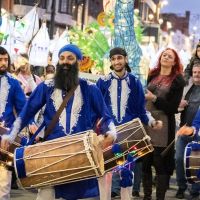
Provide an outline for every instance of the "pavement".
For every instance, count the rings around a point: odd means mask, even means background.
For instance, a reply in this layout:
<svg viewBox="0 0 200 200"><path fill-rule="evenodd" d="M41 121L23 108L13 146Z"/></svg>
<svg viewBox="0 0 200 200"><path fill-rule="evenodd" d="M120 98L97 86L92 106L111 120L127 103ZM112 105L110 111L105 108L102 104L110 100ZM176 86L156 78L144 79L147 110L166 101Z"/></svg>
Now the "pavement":
<svg viewBox="0 0 200 200"><path fill-rule="evenodd" d="M11 193L11 200L35 200L36 198L36 191L28 191L19 189L17 190L12 190ZM170 187L167 192L166 195L166 200L179 200L175 198L175 196L177 189L175 177L175 175L171 178L170 183ZM143 198L142 188L141 187L140 197L134 197L133 200L142 200ZM155 200L156 199L155 196L156 192L154 187L153 189L153 196L152 194L153 199L151 200ZM182 200L187 200L189 198L189 194L187 191L185 194L185 199ZM112 198L112 200L120 200L120 197L114 197L116 198Z"/></svg>
<svg viewBox="0 0 200 200"><path fill-rule="evenodd" d="M33 193L33 192L25 190L19 189L15 190L11 190L11 199L9 200L35 200L36 198L36 192Z"/></svg>

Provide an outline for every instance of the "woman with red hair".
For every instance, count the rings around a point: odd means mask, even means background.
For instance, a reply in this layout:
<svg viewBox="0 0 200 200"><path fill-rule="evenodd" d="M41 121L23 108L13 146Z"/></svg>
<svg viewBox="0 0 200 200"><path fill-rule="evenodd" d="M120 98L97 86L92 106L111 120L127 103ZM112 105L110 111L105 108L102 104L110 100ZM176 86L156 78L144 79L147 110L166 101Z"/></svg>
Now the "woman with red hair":
<svg viewBox="0 0 200 200"><path fill-rule="evenodd" d="M153 117L155 113L163 120L164 124L163 128L156 133L159 138L158 144L154 143L154 152L144 157L143 162L143 178L144 196L144 200L151 200L152 186L152 177L151 166L155 166L157 182L156 183L156 200L165 200L165 194L169 184L169 180L170 176L173 172L175 164L174 159L174 145L171 145L167 148L168 145L171 144L175 137L175 114L177 111L179 104L181 100L183 90L185 83L182 74L182 66L179 57L177 53L174 49L166 48L161 54L158 60L157 65L154 69L149 72L147 90L145 97L147 101L147 109L152 113ZM166 149L165 154L161 153Z"/></svg>

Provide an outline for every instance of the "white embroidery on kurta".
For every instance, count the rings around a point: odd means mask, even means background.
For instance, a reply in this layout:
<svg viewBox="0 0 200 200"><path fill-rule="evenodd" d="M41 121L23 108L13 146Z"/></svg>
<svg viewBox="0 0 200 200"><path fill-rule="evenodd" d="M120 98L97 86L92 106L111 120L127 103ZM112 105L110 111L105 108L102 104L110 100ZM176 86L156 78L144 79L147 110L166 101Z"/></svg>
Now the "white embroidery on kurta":
<svg viewBox="0 0 200 200"><path fill-rule="evenodd" d="M8 82L7 76L6 78L5 76L1 78L1 85L0 92L1 90L0 99L0 116L2 116L3 112L5 112L6 105L7 103L8 97L10 86Z"/></svg>
<svg viewBox="0 0 200 200"><path fill-rule="evenodd" d="M73 128L74 127L76 126L79 118L81 109L83 104L83 100L80 88L80 86L78 86L74 93L74 97L71 110L70 123L70 129L69 133L71 133ZM51 96L52 100L53 100L53 104L55 108L56 112L58 110L63 100L62 95L62 91L58 89L54 89L54 91ZM66 108L62 113L59 118L59 125L63 127L65 134L66 132Z"/></svg>
<svg viewBox="0 0 200 200"><path fill-rule="evenodd" d="M117 120L118 120L118 116L117 105L117 81L116 79L112 79L111 82L111 84L108 90L109 90L110 97L111 101L112 112L116 119Z"/></svg>
<svg viewBox="0 0 200 200"><path fill-rule="evenodd" d="M122 83L121 88L121 100L120 104L121 102L120 109L120 114L121 118L120 121L122 121L124 116L125 116L126 112L127 105L130 92L130 90L127 83L125 79L123 81L122 79L121 85Z"/></svg>
<svg viewBox="0 0 200 200"><path fill-rule="evenodd" d="M107 74L109 75L103 76L100 78L105 81L106 81L110 79L111 78L111 74Z"/></svg>
<svg viewBox="0 0 200 200"><path fill-rule="evenodd" d="M44 83L45 84L50 87L53 86L54 86L54 79L48 79L50 80L45 80Z"/></svg>
<svg viewBox="0 0 200 200"><path fill-rule="evenodd" d="M87 84L90 85L94 85L96 84L92 82L87 80Z"/></svg>
<svg viewBox="0 0 200 200"><path fill-rule="evenodd" d="M74 127L76 126L80 115L81 109L83 105L83 99L80 87L80 84L75 91L74 96L74 98L71 111L70 127L70 133L72 132L73 128Z"/></svg>
<svg viewBox="0 0 200 200"><path fill-rule="evenodd" d="M110 98L111 100L112 112L116 119L119 124L123 119L124 115L125 117L127 105L130 92L130 90L127 83L125 79L121 81L121 94L120 93L119 95L121 95L120 101L120 119L118 119L118 106L117 102L118 96L118 82L116 79L112 79L114 80L111 80L111 84L109 88Z"/></svg>
<svg viewBox="0 0 200 200"><path fill-rule="evenodd" d="M13 128L11 132L10 133L11 140L14 141L14 140L19 132L20 132L20 129L22 121L20 117L17 117L17 118L14 123L13 126Z"/></svg>
<svg viewBox="0 0 200 200"><path fill-rule="evenodd" d="M62 90L58 89L54 89L54 91L51 96L52 101L56 111L58 110L60 106L63 101L62 92ZM65 134L66 132L66 109L64 109L59 118L59 125L63 127Z"/></svg>

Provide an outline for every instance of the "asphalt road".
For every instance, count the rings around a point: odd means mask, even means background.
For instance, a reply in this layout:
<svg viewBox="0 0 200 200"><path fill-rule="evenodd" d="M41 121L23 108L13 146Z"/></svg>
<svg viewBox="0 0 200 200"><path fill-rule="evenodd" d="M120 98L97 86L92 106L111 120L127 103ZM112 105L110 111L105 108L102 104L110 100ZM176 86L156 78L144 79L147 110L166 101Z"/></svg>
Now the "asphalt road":
<svg viewBox="0 0 200 200"><path fill-rule="evenodd" d="M36 191L33 192L19 189L17 190L12 190L11 193L11 200L35 200L36 198ZM170 187L168 191L167 190L166 198L164 199L169 200L176 200L175 196L177 189L175 178L175 176L173 176L170 181ZM140 193L141 197L137 198L133 198L133 200L142 200L142 195L143 197L142 191L142 187ZM186 192L185 198L184 200L188 199L189 198L189 194L190 193ZM153 190L153 200L155 200L155 187ZM120 200L120 198L118 197L116 197L111 200Z"/></svg>

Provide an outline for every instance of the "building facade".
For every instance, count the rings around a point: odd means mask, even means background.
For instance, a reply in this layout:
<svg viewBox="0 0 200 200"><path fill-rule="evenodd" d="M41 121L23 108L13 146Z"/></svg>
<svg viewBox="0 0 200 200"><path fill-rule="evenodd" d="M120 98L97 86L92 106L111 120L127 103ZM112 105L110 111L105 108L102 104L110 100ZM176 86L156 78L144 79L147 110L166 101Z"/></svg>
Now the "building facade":
<svg viewBox="0 0 200 200"><path fill-rule="evenodd" d="M20 17L22 17L31 10L32 7L36 5L36 2L40 2L38 6L38 13L41 20L46 20L49 27L52 27L52 23L53 23L54 33L57 27L65 29L67 25L67 27L78 26L82 28L90 22L96 19L98 13L102 11L103 9L103 4L102 0L42 0L38 1L28 0L2 0L2 8L4 8L14 15Z"/></svg>
<svg viewBox="0 0 200 200"><path fill-rule="evenodd" d="M163 22L161 26L161 28L162 30L168 32L166 31L170 31L168 29L167 22L170 22L172 26L170 27L171 31L176 32L178 30L180 30L184 35L189 36L189 26L190 16L190 12L188 11L186 11L185 15L179 15L172 13L162 13L161 16L163 20Z"/></svg>
<svg viewBox="0 0 200 200"><path fill-rule="evenodd" d="M158 42L159 33L160 29L159 18L160 13L160 9L161 3L160 5L160 0L136 0L135 3L135 8L139 10L139 13L142 24L143 30L143 43L149 43L150 41L154 42Z"/></svg>

